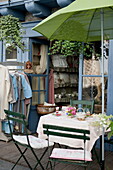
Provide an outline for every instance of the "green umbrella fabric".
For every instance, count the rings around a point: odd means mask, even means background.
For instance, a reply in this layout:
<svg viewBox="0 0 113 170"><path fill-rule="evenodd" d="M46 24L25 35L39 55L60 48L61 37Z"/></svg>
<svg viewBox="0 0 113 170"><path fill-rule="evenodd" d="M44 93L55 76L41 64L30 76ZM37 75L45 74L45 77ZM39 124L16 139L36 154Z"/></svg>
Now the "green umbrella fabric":
<svg viewBox="0 0 113 170"><path fill-rule="evenodd" d="M104 16L104 38L107 39L112 39L113 37L113 0L76 0L68 6L59 10L48 17L42 21L32 29L38 32L39 32L45 36L49 39L65 40L76 41L84 41L82 42L96 41L101 40L100 19L100 9L103 8Z"/></svg>

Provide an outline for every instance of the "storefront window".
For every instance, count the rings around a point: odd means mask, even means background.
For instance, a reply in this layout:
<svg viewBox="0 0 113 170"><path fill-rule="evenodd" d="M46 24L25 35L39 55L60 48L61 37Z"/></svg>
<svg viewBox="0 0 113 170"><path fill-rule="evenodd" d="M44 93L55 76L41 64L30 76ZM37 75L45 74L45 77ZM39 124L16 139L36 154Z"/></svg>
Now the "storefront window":
<svg viewBox="0 0 113 170"><path fill-rule="evenodd" d="M9 44L6 44L6 61L11 61L9 60L13 61L17 60L17 47L16 49L12 48L13 47Z"/></svg>

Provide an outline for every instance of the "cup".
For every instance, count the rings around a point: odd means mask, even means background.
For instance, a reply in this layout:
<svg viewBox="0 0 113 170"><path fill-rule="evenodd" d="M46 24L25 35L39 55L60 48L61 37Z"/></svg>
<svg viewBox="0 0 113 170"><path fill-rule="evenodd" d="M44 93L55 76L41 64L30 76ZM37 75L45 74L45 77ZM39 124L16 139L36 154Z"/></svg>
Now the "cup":
<svg viewBox="0 0 113 170"><path fill-rule="evenodd" d="M59 107L56 107L56 111L59 111Z"/></svg>

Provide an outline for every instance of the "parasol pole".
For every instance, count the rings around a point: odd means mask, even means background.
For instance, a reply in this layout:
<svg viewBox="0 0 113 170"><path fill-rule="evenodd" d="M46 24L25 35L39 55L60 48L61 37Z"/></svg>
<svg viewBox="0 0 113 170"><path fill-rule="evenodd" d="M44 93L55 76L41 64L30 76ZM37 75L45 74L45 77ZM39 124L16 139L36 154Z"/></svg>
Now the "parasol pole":
<svg viewBox="0 0 113 170"><path fill-rule="evenodd" d="M102 8L100 12L101 14L101 58L102 70L101 75L102 73L102 114L104 114L104 54L103 53L104 49L103 51L104 39L104 15L103 10ZM99 147L103 147L100 149L102 149L102 153L101 157L102 155L101 159L102 157L101 164L101 170L104 170L104 128L103 126L102 133L102 139L101 143L102 141L102 146Z"/></svg>

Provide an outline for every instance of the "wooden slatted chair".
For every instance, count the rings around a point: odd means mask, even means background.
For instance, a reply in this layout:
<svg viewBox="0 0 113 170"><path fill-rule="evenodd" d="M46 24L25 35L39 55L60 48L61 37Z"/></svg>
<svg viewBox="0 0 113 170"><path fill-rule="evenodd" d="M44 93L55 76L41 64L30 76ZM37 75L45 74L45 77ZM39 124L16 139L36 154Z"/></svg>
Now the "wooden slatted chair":
<svg viewBox="0 0 113 170"><path fill-rule="evenodd" d="M94 108L94 100L72 100L71 98L70 103L71 106L76 106L77 110L78 108L82 108L86 110L84 111L90 111L91 114L93 114Z"/></svg>
<svg viewBox="0 0 113 170"><path fill-rule="evenodd" d="M48 141L43 139L39 139L39 138L34 136L29 133L28 126L28 121L27 123L25 115L21 114L22 113L13 112L8 110L4 110L6 114L6 118L7 116L10 132L10 134L13 141L20 153L21 154L14 166L11 168L14 169L15 167L22 157L23 157L29 168L32 169L36 169L36 168L39 164L42 170L44 170L45 169L42 164L41 161L43 157L48 149ZM30 164L25 155L25 154L28 149L30 149L36 160L36 165L35 163L34 168L32 168ZM45 149L41 156L38 158L35 151L37 150L35 149L43 149L41 148L45 148ZM16 123L20 127L18 131L18 132L13 130L12 127L12 121L14 125L15 121ZM49 146L51 146L54 144L51 142L50 141ZM20 148L22 147L20 146L24 146L25 148L24 150ZM22 124L22 129L24 129L24 132L22 132L21 127Z"/></svg>
<svg viewBox="0 0 113 170"><path fill-rule="evenodd" d="M45 133L48 137L48 141L50 136L56 136L62 138L62 137L66 138L75 139L75 143L76 141L76 139L82 140L84 148L83 149L79 149L57 148L54 147L50 156L49 157L49 162L51 166L51 170L52 168L53 170L54 166L52 166L52 161L66 163L70 163L82 166L86 169L88 163L92 161L91 154L91 152L87 151L86 152L86 148L85 144L87 140L90 140L89 133L90 135L90 131L89 130L79 129L72 128L66 127L57 126L53 125L44 124L43 126L44 130L44 135Z"/></svg>

